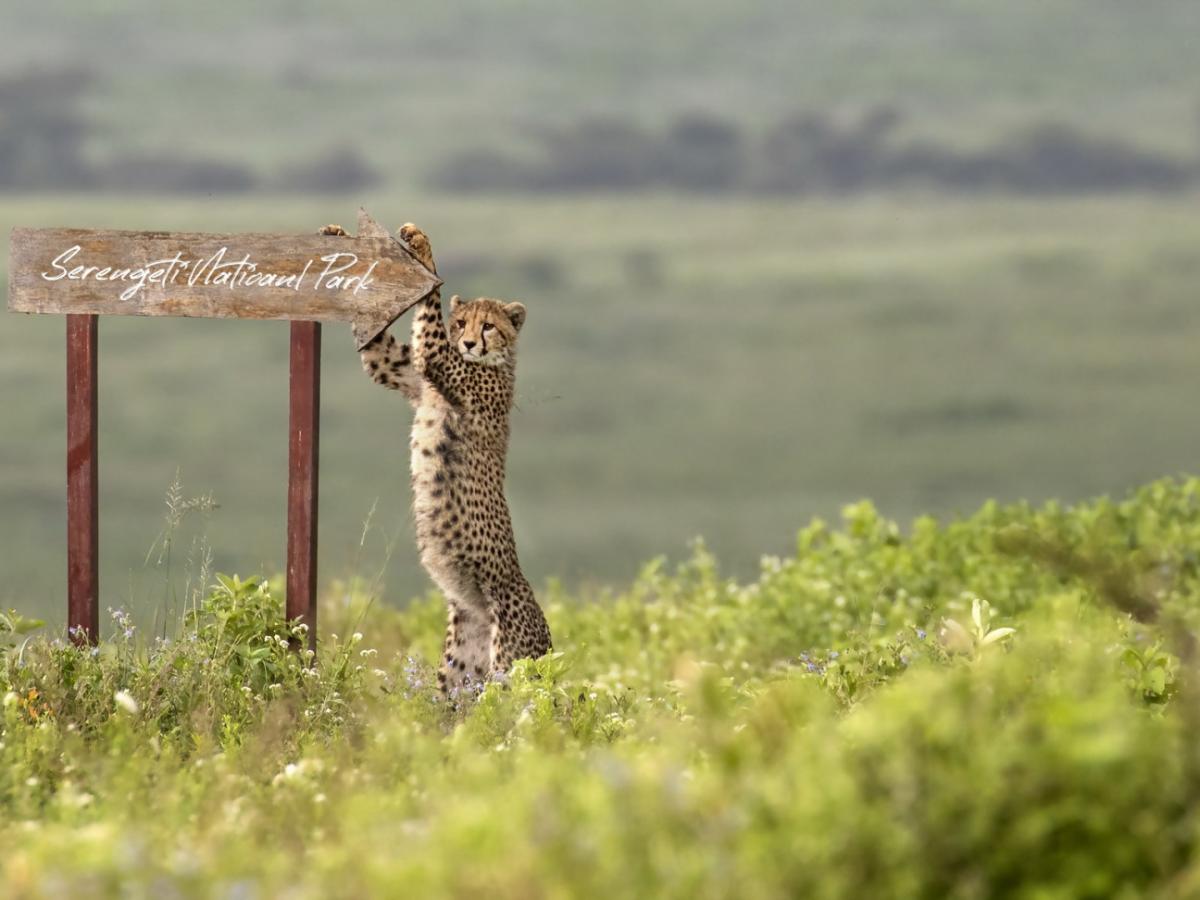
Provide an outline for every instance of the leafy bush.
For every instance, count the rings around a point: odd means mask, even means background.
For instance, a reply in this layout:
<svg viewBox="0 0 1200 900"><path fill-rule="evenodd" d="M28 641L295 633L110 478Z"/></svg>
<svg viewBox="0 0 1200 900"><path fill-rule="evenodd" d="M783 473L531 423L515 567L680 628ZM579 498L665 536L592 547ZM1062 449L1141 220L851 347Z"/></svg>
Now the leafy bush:
<svg viewBox="0 0 1200 900"><path fill-rule="evenodd" d="M317 656L287 649L303 630L283 623L278 593L267 581L221 578L174 641L145 642L120 610L116 640L99 648L12 634L22 622L10 615L0 671L0 836L5 887L21 896L166 895L420 896L973 897L1007 894L1044 897L1193 896L1199 889L1200 761L1193 639L1197 611L1200 481L1149 484L1123 503L1103 500L1070 508L988 505L968 519L943 525L922 519L905 533L864 502L847 508L839 529L817 522L800 532L794 557L765 560L758 581L742 586L725 579L703 546L673 572L656 560L625 591L577 600L552 587L544 596L559 651L516 666L506 682L448 700L435 693L433 672L444 614L437 596L397 611L373 603L356 584L334 585L321 616L343 635L326 634Z"/></svg>

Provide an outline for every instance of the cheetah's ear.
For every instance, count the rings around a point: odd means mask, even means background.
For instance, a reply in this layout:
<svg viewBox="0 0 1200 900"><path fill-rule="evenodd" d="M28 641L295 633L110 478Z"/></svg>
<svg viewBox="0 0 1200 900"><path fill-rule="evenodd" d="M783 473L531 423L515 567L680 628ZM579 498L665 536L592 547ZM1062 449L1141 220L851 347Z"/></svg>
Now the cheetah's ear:
<svg viewBox="0 0 1200 900"><path fill-rule="evenodd" d="M456 312L460 306L464 305L464 304L459 295L453 295L450 300L451 310L452 312Z"/></svg>
<svg viewBox="0 0 1200 900"><path fill-rule="evenodd" d="M526 318L526 308L521 302L511 302L503 306L504 310L511 322L515 330L519 332Z"/></svg>

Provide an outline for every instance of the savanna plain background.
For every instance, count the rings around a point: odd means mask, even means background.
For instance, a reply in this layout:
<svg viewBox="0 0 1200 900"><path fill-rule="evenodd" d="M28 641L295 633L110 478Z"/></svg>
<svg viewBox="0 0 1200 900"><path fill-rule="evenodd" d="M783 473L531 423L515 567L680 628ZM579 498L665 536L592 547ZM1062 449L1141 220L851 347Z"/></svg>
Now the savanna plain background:
<svg viewBox="0 0 1200 900"><path fill-rule="evenodd" d="M331 221L351 225L360 204L391 228L415 220L430 233L448 292L522 299L531 310L521 349L509 488L522 559L534 584L625 582L652 555L683 556L691 537L702 534L730 573L751 576L762 554L792 552L798 527L865 495L893 519L968 512L985 499L1079 499L1195 468L1200 422L1195 414L1200 155L1199 5L1183 2L754 3L438 4L414 14L397 4L221 3L154 10L130 2L13 4L0 13L0 225L305 232ZM281 323L104 319L101 325L102 602L149 617L199 569L208 544L214 570L277 573L283 562L288 328ZM399 605L426 588L409 529L405 403L363 377L347 331L328 326L324 344L321 577L378 577L384 598ZM0 313L0 605L61 622L64 603L64 321ZM165 494L179 472L183 499L211 494L220 507L185 516L169 559L161 552Z"/></svg>

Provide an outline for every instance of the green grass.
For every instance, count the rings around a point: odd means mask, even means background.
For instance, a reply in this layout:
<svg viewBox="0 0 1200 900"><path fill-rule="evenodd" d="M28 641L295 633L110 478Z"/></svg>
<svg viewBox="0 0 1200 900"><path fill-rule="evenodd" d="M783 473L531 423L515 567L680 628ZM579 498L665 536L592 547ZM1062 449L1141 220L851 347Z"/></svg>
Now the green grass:
<svg viewBox="0 0 1200 900"><path fill-rule="evenodd" d="M453 200L410 194L373 199L372 210L387 225L415 219L430 231L450 291L523 299L531 311L522 346L509 487L523 562L536 585L557 577L571 585L628 578L651 553L678 556L701 533L734 574L748 578L762 553L785 552L796 524L867 495L892 517L962 512L986 498L1073 498L1123 489L1160 473L1193 471L1200 430L1194 406L1194 351L1198 338L1195 199L1102 198L1070 201L950 200L922 195L868 197L839 204L686 200L677 197ZM101 482L104 603L128 605L147 619L164 606L163 567L143 563L162 523L162 497L179 468L187 494L213 492L221 506L207 523L219 569L274 572L282 565L286 438L286 328L277 323L108 319L101 327ZM407 410L397 397L368 383L340 327L326 331L322 461L322 572L326 577L371 576L383 566L387 600L401 603L428 585L413 556L407 480ZM0 446L0 603L59 621L63 604L63 322L0 313L0 367L5 427ZM305 230L333 219L352 224L356 199L268 199L211 201L34 197L0 201L0 230L19 224L227 230ZM182 529L171 566L177 587L200 521ZM362 548L363 520L378 506Z"/></svg>
<svg viewBox="0 0 1200 900"><path fill-rule="evenodd" d="M52 637L5 634L26 624L0 617L0 871L7 893L22 897L170 896L673 897L1188 897L1200 883L1200 767L1194 638L1200 619L1200 481L1154 482L1119 504L1102 499L1072 507L987 504L969 519L944 527L923 518L908 537L866 502L847 508L838 527L814 523L750 582L729 580L702 546L678 569L655 560L626 588L581 597L555 592L545 598L557 653L518 666L508 681L447 701L430 686L445 612L435 597L398 612L374 602L362 585L333 585L324 598L324 634L316 661L289 651L277 585L222 578L172 641L148 640L117 610L117 636L93 653Z"/></svg>

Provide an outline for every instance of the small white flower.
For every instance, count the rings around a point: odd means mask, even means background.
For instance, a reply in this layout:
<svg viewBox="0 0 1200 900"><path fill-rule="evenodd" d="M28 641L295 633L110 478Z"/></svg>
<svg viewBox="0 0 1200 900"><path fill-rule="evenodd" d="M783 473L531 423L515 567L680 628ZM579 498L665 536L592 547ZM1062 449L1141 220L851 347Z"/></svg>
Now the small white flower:
<svg viewBox="0 0 1200 900"><path fill-rule="evenodd" d="M3 706L6 708L10 707L16 704L19 698L17 692L11 691L6 692L3 698Z"/></svg>
<svg viewBox="0 0 1200 900"><path fill-rule="evenodd" d="M354 643L360 642L363 638L362 632L354 632L351 638L351 642Z"/></svg>
<svg viewBox="0 0 1200 900"><path fill-rule="evenodd" d="M944 618L938 636L944 647L952 653L959 653L966 654L972 651L973 643L970 635L964 627L954 619Z"/></svg>
<svg viewBox="0 0 1200 900"><path fill-rule="evenodd" d="M56 800L62 805L68 808L82 809L90 805L94 799L90 793L78 791L72 783L68 781L61 786Z"/></svg>
<svg viewBox="0 0 1200 900"><path fill-rule="evenodd" d="M135 715L139 712L139 706L136 700L127 692L123 690L118 690L114 695L114 700L116 704L129 713Z"/></svg>
<svg viewBox="0 0 1200 900"><path fill-rule="evenodd" d="M272 785L278 785L285 782L296 781L323 770L323 765L319 759L302 759L295 763L287 763L282 771L272 778Z"/></svg>

